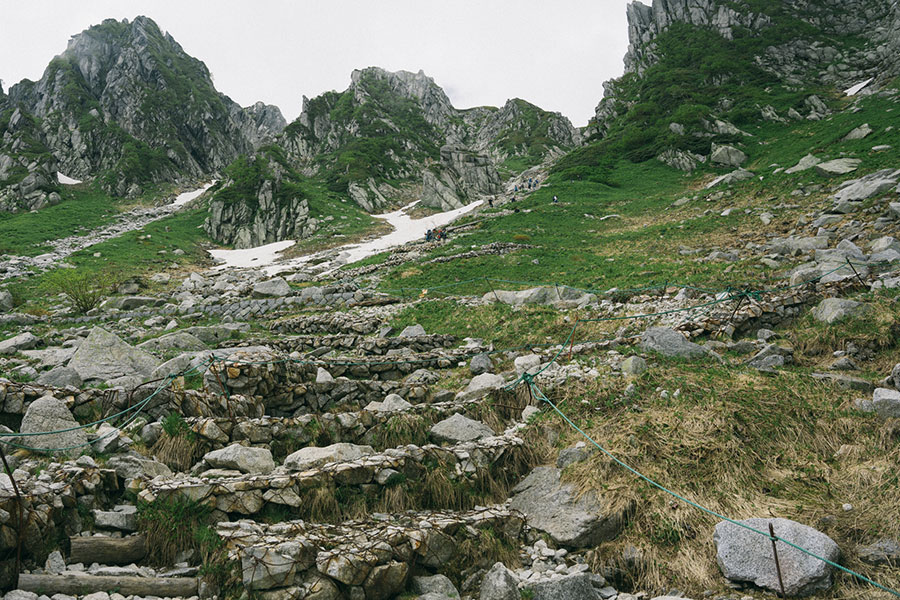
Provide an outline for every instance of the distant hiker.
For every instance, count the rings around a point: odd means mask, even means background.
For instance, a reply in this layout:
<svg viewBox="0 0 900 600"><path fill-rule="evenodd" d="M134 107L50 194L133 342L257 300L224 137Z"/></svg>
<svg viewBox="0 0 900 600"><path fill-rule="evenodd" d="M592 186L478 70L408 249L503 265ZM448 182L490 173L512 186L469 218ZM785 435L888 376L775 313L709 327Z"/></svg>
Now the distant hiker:
<svg viewBox="0 0 900 600"><path fill-rule="evenodd" d="M516 202L516 198L517 197L513 196L512 195L511 202Z"/></svg>
<svg viewBox="0 0 900 600"><path fill-rule="evenodd" d="M493 197L489 197L488 199L489 207L493 208L494 204L494 199Z"/></svg>
<svg viewBox="0 0 900 600"><path fill-rule="evenodd" d="M430 242L432 239L432 230L428 229L430 230L427 230L425 236L425 240L426 242Z"/></svg>
<svg viewBox="0 0 900 600"><path fill-rule="evenodd" d="M558 198L555 194L553 197L553 203L558 203Z"/></svg>
<svg viewBox="0 0 900 600"><path fill-rule="evenodd" d="M517 193L518 191L518 186L516 185L514 185L514 192Z"/></svg>

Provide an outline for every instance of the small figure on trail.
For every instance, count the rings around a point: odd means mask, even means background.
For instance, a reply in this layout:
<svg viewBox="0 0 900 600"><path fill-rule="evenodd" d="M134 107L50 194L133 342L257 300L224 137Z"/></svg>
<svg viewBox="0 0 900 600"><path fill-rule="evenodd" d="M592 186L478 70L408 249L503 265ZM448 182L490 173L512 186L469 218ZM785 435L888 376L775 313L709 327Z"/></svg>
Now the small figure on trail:
<svg viewBox="0 0 900 600"><path fill-rule="evenodd" d="M555 195L554 194L552 201L554 203L558 203L558 197Z"/></svg>
<svg viewBox="0 0 900 600"><path fill-rule="evenodd" d="M511 202L516 202L516 198L517 197L513 196L512 195Z"/></svg>
<svg viewBox="0 0 900 600"><path fill-rule="evenodd" d="M431 229L429 229L428 231L427 229L425 236L425 240L426 242L430 242L432 239L433 234Z"/></svg>
<svg viewBox="0 0 900 600"><path fill-rule="evenodd" d="M494 199L493 197L489 197L488 199L489 207L493 208L494 204Z"/></svg>
<svg viewBox="0 0 900 600"><path fill-rule="evenodd" d="M517 193L518 191L518 186L516 185L514 185L514 192Z"/></svg>

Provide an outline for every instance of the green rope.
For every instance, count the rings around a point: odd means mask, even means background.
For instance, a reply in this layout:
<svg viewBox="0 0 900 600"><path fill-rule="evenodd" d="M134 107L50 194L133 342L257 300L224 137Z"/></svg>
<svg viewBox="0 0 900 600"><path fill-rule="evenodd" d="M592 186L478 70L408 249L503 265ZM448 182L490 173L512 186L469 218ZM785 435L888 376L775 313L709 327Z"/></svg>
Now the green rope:
<svg viewBox="0 0 900 600"><path fill-rule="evenodd" d="M774 536L739 521L729 518L691 500L663 486L635 469L618 458L597 442L580 428L551 401L533 382L529 382L530 389L535 397L547 403L570 426L603 453L617 464L656 488L691 506L715 517L753 532L774 541L780 541L814 558L843 571L895 596L900 597L900 592L882 585L868 578L861 574L818 555L796 544L778 536Z"/></svg>

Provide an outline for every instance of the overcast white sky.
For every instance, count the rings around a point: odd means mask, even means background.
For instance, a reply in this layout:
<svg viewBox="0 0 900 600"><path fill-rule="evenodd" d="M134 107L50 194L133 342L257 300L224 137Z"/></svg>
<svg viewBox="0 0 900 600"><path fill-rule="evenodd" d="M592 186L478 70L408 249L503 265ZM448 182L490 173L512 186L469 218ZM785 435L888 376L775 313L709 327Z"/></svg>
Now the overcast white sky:
<svg viewBox="0 0 900 600"><path fill-rule="evenodd" d="M626 0L61 0L0 0L0 76L6 89L23 78L38 79L51 58L64 50L70 36L106 18L123 19L146 14L174 37L188 53L204 61L213 73L216 88L244 106L259 100L278 105L289 121L299 115L302 95L313 97L325 91L347 89L351 70L375 65L391 70L423 70L445 90L455 106L502 105L508 98L520 97L546 109L562 112L578 126L586 125L602 95L602 82L622 74L627 39Z"/></svg>

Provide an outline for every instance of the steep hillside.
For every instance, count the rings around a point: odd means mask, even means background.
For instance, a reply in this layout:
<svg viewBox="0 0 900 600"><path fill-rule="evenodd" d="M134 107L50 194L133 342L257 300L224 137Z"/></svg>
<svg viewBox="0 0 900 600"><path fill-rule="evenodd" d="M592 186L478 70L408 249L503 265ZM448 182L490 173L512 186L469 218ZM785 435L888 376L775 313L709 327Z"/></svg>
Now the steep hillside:
<svg viewBox="0 0 900 600"><path fill-rule="evenodd" d="M147 17L137 17L133 22L108 20L72 37L65 52L53 59L38 82L24 80L9 89L8 105L34 123L33 136L56 161L61 172L79 179L97 179L108 192L117 196L138 196L147 183L195 178L209 175L232 162L237 156L274 137L285 125L279 109L258 104L246 110L215 90L209 71L204 63L186 54L178 43ZM4 141L0 151L8 161L22 162L19 144Z"/></svg>

